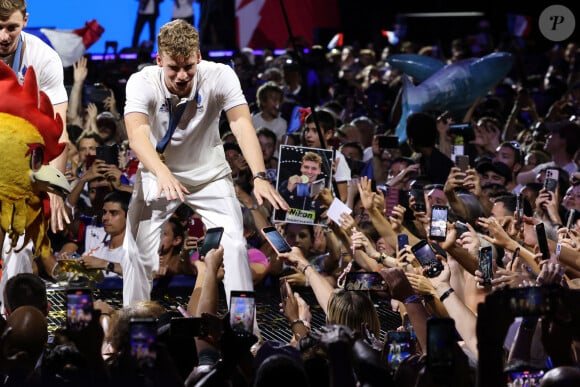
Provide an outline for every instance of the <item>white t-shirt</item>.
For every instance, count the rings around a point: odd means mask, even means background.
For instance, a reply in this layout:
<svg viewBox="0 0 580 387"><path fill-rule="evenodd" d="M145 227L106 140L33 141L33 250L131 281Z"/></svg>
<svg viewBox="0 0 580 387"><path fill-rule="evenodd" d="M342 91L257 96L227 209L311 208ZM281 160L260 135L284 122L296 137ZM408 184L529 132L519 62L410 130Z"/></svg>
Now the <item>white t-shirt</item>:
<svg viewBox="0 0 580 387"><path fill-rule="evenodd" d="M561 168L567 172L569 172L568 173L570 177L573 173L578 171L578 167L576 163L572 161ZM547 167L556 167L556 165L554 161L550 161L539 165L533 168L533 170L535 174L539 173L540 171Z"/></svg>
<svg viewBox="0 0 580 387"><path fill-rule="evenodd" d="M226 159L219 131L219 119L222 110L226 111L237 106L247 104L238 78L234 71L227 65L202 60L198 67L188 104L172 137L165 150L165 163L176 177L186 185L195 186L203 185L228 175L232 172ZM167 131L170 117L165 99L170 99L175 111L179 98L169 92L163 80L163 68L156 66L148 66L130 76L127 83L125 113L139 112L148 115L151 128L150 139L154 146L161 141ZM156 178L141 165L143 172L144 190L156 190Z"/></svg>
<svg viewBox="0 0 580 387"><path fill-rule="evenodd" d="M275 133L279 144L282 140L282 137L286 134L288 125L286 120L280 116L270 121L266 121L262 116L262 112L259 112L252 115L252 122L255 128L257 129L261 127L265 127L269 129Z"/></svg>
<svg viewBox="0 0 580 387"><path fill-rule="evenodd" d="M88 225L85 231L85 250L83 255L88 254L91 256L102 259L107 261L121 264L123 257L126 253L125 249L121 246L113 249L110 248L108 242L108 236L103 227ZM112 277L120 277L117 273L110 272L105 276Z"/></svg>
<svg viewBox="0 0 580 387"><path fill-rule="evenodd" d="M344 155L340 151L336 150L335 157L338 161L338 163L334 177L335 182L343 182L351 180L351 171L346 160Z"/></svg>
<svg viewBox="0 0 580 387"><path fill-rule="evenodd" d="M39 38L26 32L22 32L24 52L21 65L18 71L18 77L21 83L24 79L24 75L28 67L33 67L35 72L39 89L45 92L53 105L64 103L68 101L68 95L64 83L64 72L62 62L58 54L49 46Z"/></svg>

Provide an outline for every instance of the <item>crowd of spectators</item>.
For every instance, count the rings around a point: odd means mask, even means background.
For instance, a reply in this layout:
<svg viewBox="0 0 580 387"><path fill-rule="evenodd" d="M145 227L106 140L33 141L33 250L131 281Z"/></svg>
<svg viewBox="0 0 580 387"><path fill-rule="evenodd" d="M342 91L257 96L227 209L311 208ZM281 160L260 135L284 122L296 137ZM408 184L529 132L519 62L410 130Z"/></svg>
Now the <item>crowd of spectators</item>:
<svg viewBox="0 0 580 387"><path fill-rule="evenodd" d="M511 73L471 107L464 117L454 117L447 111L425 111L406 116L408 140L398 146L385 146L381 136L391 135L400 118L399 101L403 75L385 60L394 53L435 54L418 42L405 42L391 47L347 46L329 50L314 45L306 57L291 49L278 57L267 51L258 58L245 49L231 59L251 108L269 178L273 181L278 178L278 151L280 144L335 150L333 189L323 189L315 199L324 209L338 198L353 210L321 225L278 222L275 226L293 250L278 254L259 231L272 223L272 208L266 204L259 207L252 196L252 174L224 119L220 129L244 219L244 230L255 291L281 283L286 295L279 308L294 336L289 344L261 340L259 329L249 332L235 330L218 309L219 286L223 275L223 247L212 251L201 261L196 250L204 235L187 226L200 217L188 208L180 208L165 227L159 251L161 267L156 280L181 274L196 279L186 312L179 314L165 310L152 300L116 309L96 299L90 322L79 330L66 325L46 347L46 293L40 277L49 282L72 278L65 263L77 259L85 272L100 271L105 280L123 281L119 255L125 230L127 209L138 162L126 138L122 114L123 94L103 78L98 86L87 84L90 62L84 57L74 64L67 119L70 140L67 176L73 188L66 201L72 220L64 232L50 233L54 255L37 263L37 275L18 275L9 280L4 291L6 317L2 339L2 370L5 385L81 385L296 386L466 386L579 385L577 343L580 338L577 289L580 285L580 83L577 45L573 42L549 52L527 53L537 72ZM132 348L130 332L135 319L154 320L158 331L149 357L138 356ZM401 328L383 333L373 298L384 297L401 317ZM345 290L350 273L378 273L381 290ZM310 325L310 307L299 293L309 286L326 316L327 325L316 329ZM432 208L447 207L444 235L432 235ZM199 333L177 331L173 318L194 317L204 327ZM466 42L457 40L452 58L437 57L449 64L475 55ZM514 45L479 48L478 56L497 50L517 51ZM416 247L425 240L433 259L427 263ZM482 251L491 246L491 271L483 265ZM460 169L458 154L468 155L468 165ZM464 132L449 130L456 123L468 123ZM394 340L395 332L408 333L403 341Z"/></svg>

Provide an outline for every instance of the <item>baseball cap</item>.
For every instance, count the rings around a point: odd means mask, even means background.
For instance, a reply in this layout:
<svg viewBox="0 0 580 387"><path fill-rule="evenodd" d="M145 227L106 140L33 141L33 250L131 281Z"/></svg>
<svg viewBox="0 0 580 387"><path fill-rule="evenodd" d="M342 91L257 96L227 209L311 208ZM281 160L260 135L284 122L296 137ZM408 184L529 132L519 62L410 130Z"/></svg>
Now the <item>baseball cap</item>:
<svg viewBox="0 0 580 387"><path fill-rule="evenodd" d="M476 169L478 173L483 174L489 171L493 171L506 179L506 183L512 180L512 173L509 167L505 163L497 161L491 162L484 162L479 165Z"/></svg>

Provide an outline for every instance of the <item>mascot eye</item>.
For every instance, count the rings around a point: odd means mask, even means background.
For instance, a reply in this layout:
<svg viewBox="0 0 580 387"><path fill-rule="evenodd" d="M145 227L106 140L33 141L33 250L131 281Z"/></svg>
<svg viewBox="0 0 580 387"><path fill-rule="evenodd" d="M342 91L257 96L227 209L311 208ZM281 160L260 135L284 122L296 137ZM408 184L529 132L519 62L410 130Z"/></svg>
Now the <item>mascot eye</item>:
<svg viewBox="0 0 580 387"><path fill-rule="evenodd" d="M39 170L42 167L43 163L43 154L44 152L42 147L37 147L32 150L31 154L30 163L30 168L35 172Z"/></svg>

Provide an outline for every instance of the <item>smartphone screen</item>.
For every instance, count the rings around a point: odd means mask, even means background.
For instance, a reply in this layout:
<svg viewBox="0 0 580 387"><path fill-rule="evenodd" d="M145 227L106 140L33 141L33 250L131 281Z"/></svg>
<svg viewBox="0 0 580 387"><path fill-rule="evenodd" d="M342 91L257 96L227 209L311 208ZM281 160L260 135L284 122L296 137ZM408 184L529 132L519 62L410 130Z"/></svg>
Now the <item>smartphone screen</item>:
<svg viewBox="0 0 580 387"><path fill-rule="evenodd" d="M549 168L546 171L544 183L544 187L547 191L556 192L557 186L558 186L559 172L557 169Z"/></svg>
<svg viewBox="0 0 580 387"><path fill-rule="evenodd" d="M255 311L255 294L251 291L236 291L232 290L230 293L230 326L235 331L253 332L253 328Z"/></svg>
<svg viewBox="0 0 580 387"><path fill-rule="evenodd" d="M199 256L202 257L206 255L211 249L218 248L220 244L224 229L223 227L217 227L215 228L211 228L207 230L203 243L199 251Z"/></svg>
<svg viewBox="0 0 580 387"><path fill-rule="evenodd" d="M483 285L487 286L491 285L491 281L493 278L493 267L492 269L493 255L492 248L493 247L489 246L479 248L479 271L482 272L483 281Z"/></svg>
<svg viewBox="0 0 580 387"><path fill-rule="evenodd" d="M427 241L421 240L416 244L411 247L412 251L421 265L423 267L427 269L426 274L429 277L435 277L439 275L443 269L443 265L437 258L433 250Z"/></svg>
<svg viewBox="0 0 580 387"><path fill-rule="evenodd" d="M451 371L454 364L454 348L456 344L456 334L454 320L450 318L431 318L427 320L427 366L430 371L439 374Z"/></svg>
<svg viewBox="0 0 580 387"><path fill-rule="evenodd" d="M430 231L429 238L436 240L445 240L447 228L448 207L435 205L432 207L431 216Z"/></svg>
<svg viewBox="0 0 580 387"><path fill-rule="evenodd" d="M347 272L344 288L345 290L354 291L380 291L384 290L384 281L382 277L379 273L375 272Z"/></svg>
<svg viewBox="0 0 580 387"><path fill-rule="evenodd" d="M87 327L92 320L93 304L91 290L87 288L72 288L67 290L67 327L72 330L77 331Z"/></svg>
<svg viewBox="0 0 580 387"><path fill-rule="evenodd" d="M463 173L467 173L466 172L469 167L469 156L467 155L456 155L455 158L456 165Z"/></svg>
<svg viewBox="0 0 580 387"><path fill-rule="evenodd" d="M405 248L406 245L409 245L409 239L407 234L398 234L397 239L398 249L399 251Z"/></svg>
<svg viewBox="0 0 580 387"><path fill-rule="evenodd" d="M426 206L424 193L423 189L416 188L412 188L410 191L410 195L412 195L415 201L415 211L418 212L426 212Z"/></svg>
<svg viewBox="0 0 580 387"><path fill-rule="evenodd" d="M131 354L137 361L140 367L145 367L150 368L154 367L157 356L155 346L157 334L157 322L152 318L133 318L130 320L129 329Z"/></svg>
<svg viewBox="0 0 580 387"><path fill-rule="evenodd" d="M204 235L204 225L201 219L202 218L197 218L192 216L188 218L187 232L188 236L196 237L201 239Z"/></svg>
<svg viewBox="0 0 580 387"><path fill-rule="evenodd" d="M387 363L391 371L396 371L401 361L410 356L411 352L411 335L409 332L389 331L388 330L386 338L385 343L388 346L387 351Z"/></svg>
<svg viewBox="0 0 580 387"><path fill-rule="evenodd" d="M286 253L292 251L290 246L282 235L278 231L273 225L268 227L264 227L261 231L264 236L271 246L278 254L282 253Z"/></svg>
<svg viewBox="0 0 580 387"><path fill-rule="evenodd" d="M550 254L549 247L546 234L545 227L543 223L539 223L534 226L535 228L536 235L538 242L539 249L542 255L542 260L549 260L550 258Z"/></svg>
<svg viewBox="0 0 580 387"><path fill-rule="evenodd" d="M542 378L544 375L545 371L541 370L531 370L527 371L507 372L507 376L506 385L516 386L540 386Z"/></svg>

